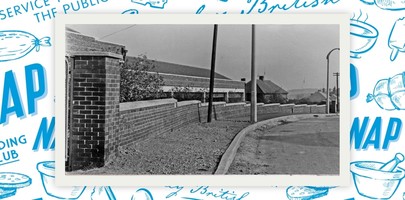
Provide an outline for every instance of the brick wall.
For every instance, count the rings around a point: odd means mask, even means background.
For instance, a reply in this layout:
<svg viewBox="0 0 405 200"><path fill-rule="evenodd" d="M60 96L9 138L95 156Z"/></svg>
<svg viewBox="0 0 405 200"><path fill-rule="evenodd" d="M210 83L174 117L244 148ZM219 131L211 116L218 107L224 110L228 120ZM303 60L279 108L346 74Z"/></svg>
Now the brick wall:
<svg viewBox="0 0 405 200"><path fill-rule="evenodd" d="M109 159L109 156L113 156L116 151L119 144L119 139L118 141L120 123L119 119L120 109L119 111L120 95L120 71L119 60L111 58L106 58L106 64L105 66L106 70L105 81L105 100L106 98L105 105L105 125L104 123L105 131L105 149L106 151L104 157L105 161Z"/></svg>
<svg viewBox="0 0 405 200"><path fill-rule="evenodd" d="M293 109L295 105L293 104L283 104L285 105L280 105L280 112L283 113L287 113L292 114L294 109Z"/></svg>
<svg viewBox="0 0 405 200"><path fill-rule="evenodd" d="M69 139L69 157L71 170L82 169L88 167L103 166L106 159L116 147L116 136L118 135L119 119L119 83L120 79L119 66L119 55L100 52L94 52L90 53L82 53L72 58L73 62L72 71L73 81L72 79L73 92L71 96L72 102L71 112L72 116Z"/></svg>
<svg viewBox="0 0 405 200"><path fill-rule="evenodd" d="M200 102L192 101L188 103L177 104L175 99L167 99L163 100L158 100L134 102L125 103L121 103L120 122L120 133L118 146L125 146L137 141L147 138L153 135L164 133L193 122L199 122L198 103Z"/></svg>
<svg viewBox="0 0 405 200"><path fill-rule="evenodd" d="M258 109L258 114L271 113L279 113L280 111L280 104L278 103L273 103L271 104L266 104L262 105L260 109Z"/></svg>
<svg viewBox="0 0 405 200"><path fill-rule="evenodd" d="M304 104L305 105L295 105L293 108L293 113L298 113L296 114L305 113L310 113L310 108L309 106Z"/></svg>
<svg viewBox="0 0 405 200"><path fill-rule="evenodd" d="M317 113L321 114L326 113L326 105L313 105L309 106L310 108L310 113Z"/></svg>

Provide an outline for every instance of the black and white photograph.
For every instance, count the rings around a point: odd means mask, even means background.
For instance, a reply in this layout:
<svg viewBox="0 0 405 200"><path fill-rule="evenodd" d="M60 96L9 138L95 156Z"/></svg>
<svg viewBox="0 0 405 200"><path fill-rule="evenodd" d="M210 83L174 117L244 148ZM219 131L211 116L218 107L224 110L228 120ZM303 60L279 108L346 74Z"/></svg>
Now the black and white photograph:
<svg viewBox="0 0 405 200"><path fill-rule="evenodd" d="M245 23L135 23L116 24L104 22L92 23L64 23L64 81L64 105L63 116L64 148L64 176L136 176L197 175L220 176L237 175L266 178L272 175L328 177L342 177L342 164L343 152L347 153L349 140L347 127L349 115L348 79L348 62L341 57L348 55L348 41L342 41L342 24L334 23L289 22L285 23Z"/></svg>

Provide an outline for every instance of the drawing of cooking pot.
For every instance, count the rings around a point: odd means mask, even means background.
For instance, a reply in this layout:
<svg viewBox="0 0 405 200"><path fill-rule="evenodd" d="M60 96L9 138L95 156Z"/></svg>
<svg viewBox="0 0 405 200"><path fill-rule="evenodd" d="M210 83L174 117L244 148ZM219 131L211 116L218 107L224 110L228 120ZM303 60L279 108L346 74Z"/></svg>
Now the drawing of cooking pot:
<svg viewBox="0 0 405 200"><path fill-rule="evenodd" d="M363 22L356 20L351 20L350 24L351 28L351 33L350 31L351 39L351 48L350 52L351 54L351 58L360 58L359 54L362 54L367 52L372 49L376 42L379 34L377 29L371 25L365 22Z"/></svg>

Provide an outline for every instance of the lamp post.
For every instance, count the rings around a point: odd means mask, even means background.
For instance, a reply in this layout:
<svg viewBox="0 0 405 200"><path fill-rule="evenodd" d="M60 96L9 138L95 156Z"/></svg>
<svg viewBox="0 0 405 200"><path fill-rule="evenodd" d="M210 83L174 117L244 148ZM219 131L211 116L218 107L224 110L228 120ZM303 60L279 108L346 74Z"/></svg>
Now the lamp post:
<svg viewBox="0 0 405 200"><path fill-rule="evenodd" d="M255 26L256 25L252 24L252 31L251 38L252 36L251 57L251 118L250 122L252 123L256 123L257 121L257 88L256 75L255 56Z"/></svg>
<svg viewBox="0 0 405 200"><path fill-rule="evenodd" d="M329 57L332 52L336 50L340 50L340 48L335 48L331 50L330 50L326 57L327 61L327 87L326 91L327 89L326 97L327 95L326 108L326 113L329 114L329 101L330 101L329 97L330 99L329 94Z"/></svg>
<svg viewBox="0 0 405 200"><path fill-rule="evenodd" d="M336 97L337 95L336 104L336 111L338 114L340 109L339 106L339 79L340 73L338 72L334 73L333 72L333 76L336 76Z"/></svg>

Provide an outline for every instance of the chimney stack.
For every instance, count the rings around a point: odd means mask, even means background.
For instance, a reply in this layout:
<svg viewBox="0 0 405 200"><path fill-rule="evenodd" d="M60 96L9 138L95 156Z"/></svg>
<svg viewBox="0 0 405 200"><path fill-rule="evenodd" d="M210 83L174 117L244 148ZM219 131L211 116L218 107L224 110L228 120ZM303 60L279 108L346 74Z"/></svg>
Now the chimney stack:
<svg viewBox="0 0 405 200"><path fill-rule="evenodd" d="M264 81L264 76L259 76L259 80Z"/></svg>

